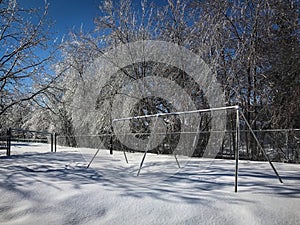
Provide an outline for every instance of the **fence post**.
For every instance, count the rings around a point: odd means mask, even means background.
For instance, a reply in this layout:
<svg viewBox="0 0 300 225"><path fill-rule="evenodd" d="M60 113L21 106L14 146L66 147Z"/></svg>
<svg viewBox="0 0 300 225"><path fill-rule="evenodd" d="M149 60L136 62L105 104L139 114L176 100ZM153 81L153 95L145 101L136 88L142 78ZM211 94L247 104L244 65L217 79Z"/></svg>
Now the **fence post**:
<svg viewBox="0 0 300 225"><path fill-rule="evenodd" d="M54 133L54 152L58 151L57 150L57 133Z"/></svg>
<svg viewBox="0 0 300 225"><path fill-rule="evenodd" d="M11 129L10 127L7 131L7 156L10 156L11 150Z"/></svg>
<svg viewBox="0 0 300 225"><path fill-rule="evenodd" d="M113 155L113 145L112 147L113 143L113 139L112 135L113 135L111 132L110 137L110 155Z"/></svg>
<svg viewBox="0 0 300 225"><path fill-rule="evenodd" d="M290 155L288 141L288 131L285 131L285 140L286 150L288 162L290 161Z"/></svg>
<svg viewBox="0 0 300 225"><path fill-rule="evenodd" d="M238 171L239 155L239 147L240 133L240 129L239 112L239 108L237 105L236 112L236 130L235 139L236 137L235 144L236 144L235 149L235 186L234 188L236 193L238 190Z"/></svg>
<svg viewBox="0 0 300 225"><path fill-rule="evenodd" d="M53 134L51 132L51 152L53 152Z"/></svg>

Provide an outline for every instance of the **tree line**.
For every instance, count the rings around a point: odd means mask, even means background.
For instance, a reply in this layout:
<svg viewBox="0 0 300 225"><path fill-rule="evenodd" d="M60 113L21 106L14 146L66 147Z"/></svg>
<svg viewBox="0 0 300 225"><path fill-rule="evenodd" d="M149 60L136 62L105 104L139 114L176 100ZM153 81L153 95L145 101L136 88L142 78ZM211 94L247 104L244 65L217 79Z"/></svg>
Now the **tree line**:
<svg viewBox="0 0 300 225"><path fill-rule="evenodd" d="M210 67L224 92L226 105L239 105L253 129L287 129L300 128L300 93L299 2L295 0L252 0L240 1L190 0L185 1L169 0L159 4L155 1L142 1L138 3L128 0L115 1L103 0L99 6L99 16L95 15L93 32L86 32L82 29L71 31L64 41L54 46L49 31L51 24L47 17L48 5L43 9L23 9L14 0L2 0L0 4L0 41L1 45L0 58L0 127L2 131L9 126L52 131L68 137L69 145L76 145L76 140L72 137L77 134L99 134L112 132L110 113L112 101L110 101L120 90L124 83L154 74L174 80L191 95L198 109L208 107L204 91L182 70L157 62L141 62L122 68L109 80L109 84L97 93L88 93L91 78L86 75L85 68L97 58L119 45L144 40L157 40L170 42L186 48L201 57ZM138 115L172 111L174 107L161 98L143 99L134 109L131 115ZM136 132L150 132L146 125L137 123L132 129ZM87 94L95 99L96 105L87 106L88 102L82 100ZM171 130L178 131L178 122L175 117ZM207 124L209 116L201 122ZM37 54L43 50L46 54ZM86 112L87 108L94 110Z"/></svg>

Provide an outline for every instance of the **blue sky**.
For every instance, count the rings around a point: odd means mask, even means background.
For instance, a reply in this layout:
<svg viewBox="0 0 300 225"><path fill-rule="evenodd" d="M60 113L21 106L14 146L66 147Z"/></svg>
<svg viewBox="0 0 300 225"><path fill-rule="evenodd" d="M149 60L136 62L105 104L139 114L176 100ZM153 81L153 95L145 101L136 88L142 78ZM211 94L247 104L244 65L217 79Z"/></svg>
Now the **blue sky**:
<svg viewBox="0 0 300 225"><path fill-rule="evenodd" d="M52 29L54 33L61 37L69 31L73 29L79 30L82 25L85 31L89 31L93 29L93 20L97 15L98 17L100 12L98 8L102 1L100 0L46 0L49 4L48 17L55 22L55 23ZM45 3L44 0L20 0L19 4L27 8L44 7Z"/></svg>
<svg viewBox="0 0 300 225"><path fill-rule="evenodd" d="M69 31L79 31L82 26L85 33L94 30L94 18L101 16L100 11L98 6L102 4L104 0L46 0L47 3L49 3L48 15L48 19L54 22L54 23L51 29L51 38L50 43L60 43L64 38L68 36ZM17 3L22 7L26 9L33 8L40 8L42 13L45 6L45 0L17 0ZM42 50L38 50L38 55L43 56L48 56L48 51ZM166 4L166 0L152 0L158 5ZM135 6L140 6L141 0L132 0ZM151 0L148 1L151 2Z"/></svg>
<svg viewBox="0 0 300 225"><path fill-rule="evenodd" d="M65 32L71 29L79 29L82 24L84 28L88 30L93 29L93 20L99 13L98 5L102 2L98 0L49 0L47 1L50 3L49 10L49 15L56 23L55 27L56 27L58 32Z"/></svg>
<svg viewBox="0 0 300 225"><path fill-rule="evenodd" d="M46 0L49 5L48 14L48 19L54 22L50 34L50 42L58 44L62 41L67 39L68 35L71 30L77 32L82 28L85 33L90 32L94 30L94 18L101 16L99 8L99 5L103 4L103 0ZM17 0L18 4L26 9L33 8L38 8L42 11L39 12L42 13L45 6L45 0L22 0ZM153 2L160 6L165 4L168 2L165 0L149 0L148 3ZM48 50L38 50L38 55L45 57L48 56ZM132 0L134 7L140 7L141 0Z"/></svg>
<svg viewBox="0 0 300 225"><path fill-rule="evenodd" d="M103 0L46 0L50 4L48 13L48 17L55 22L55 23L52 29L55 34L57 31L57 37L61 38L65 34L66 34L73 29L78 31L82 25L85 31L90 31L94 29L93 21L95 17L100 16L100 11L97 7L102 4ZM45 4L45 0L18 0L18 3L26 8L36 8L38 7L43 8ZM159 5L164 4L161 2L166 2L166 0L153 0ZM140 5L141 0L133 0L134 5Z"/></svg>

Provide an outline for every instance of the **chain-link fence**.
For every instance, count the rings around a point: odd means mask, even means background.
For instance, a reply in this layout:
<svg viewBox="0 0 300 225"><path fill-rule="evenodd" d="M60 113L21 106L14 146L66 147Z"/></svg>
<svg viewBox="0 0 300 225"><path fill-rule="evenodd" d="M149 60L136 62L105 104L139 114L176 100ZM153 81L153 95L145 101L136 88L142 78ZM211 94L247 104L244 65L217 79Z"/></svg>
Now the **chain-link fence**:
<svg viewBox="0 0 300 225"><path fill-rule="evenodd" d="M257 160L262 161L266 159L261 148L261 146L272 161L300 163L300 129L288 130L279 129L275 130L253 130L259 142L259 146L255 140L249 130L240 130L239 155L240 159L253 160ZM115 134L88 135L67 137L65 136L57 136L57 144L61 146L97 148L120 151L146 151L137 143L131 148L127 147L121 143L119 139L129 139L132 137L143 137L147 140L148 133L128 133L116 136ZM188 137L196 134L175 132L168 134L156 133L157 136L164 136L162 143L149 150L149 152L160 154L173 154L179 139L179 138L191 141ZM226 159L234 159L236 131L226 131L218 153L216 157ZM193 153L192 157L202 157L210 134L207 130L202 132L198 132L198 141ZM176 154L183 154L187 151L178 152L177 150Z"/></svg>
<svg viewBox="0 0 300 225"><path fill-rule="evenodd" d="M1 155L5 153L6 153L7 157L8 156L10 155L11 141L11 135L10 130L5 131L7 132L0 132L0 145Z"/></svg>
<svg viewBox="0 0 300 225"><path fill-rule="evenodd" d="M4 153L5 150L7 152L9 147L8 144L8 137L5 135L6 136L2 135L4 136L0 136L0 147L1 153Z"/></svg>
<svg viewBox="0 0 300 225"><path fill-rule="evenodd" d="M300 158L300 129L289 130L279 129L273 130L258 130L254 132L262 148L264 148L266 152L272 161L287 162L294 162L299 163ZM256 142L253 141L253 138L249 132L243 130L241 133L241 143L242 145L240 149L243 154L245 158L255 160L263 160L264 158L263 153L259 147Z"/></svg>
<svg viewBox="0 0 300 225"><path fill-rule="evenodd" d="M11 151L11 147L14 146L26 143L46 143L50 144L51 152L56 151L56 134L51 133L43 131L22 130L22 129L9 128L6 133L6 135L5 136L3 131L0 136L0 150L6 150L6 155L10 157Z"/></svg>

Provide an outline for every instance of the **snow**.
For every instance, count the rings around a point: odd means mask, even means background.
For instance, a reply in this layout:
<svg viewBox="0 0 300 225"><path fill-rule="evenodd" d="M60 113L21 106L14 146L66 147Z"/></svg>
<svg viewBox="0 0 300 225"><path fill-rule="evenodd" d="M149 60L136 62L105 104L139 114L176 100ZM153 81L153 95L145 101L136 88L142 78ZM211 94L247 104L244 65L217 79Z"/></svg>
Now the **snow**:
<svg viewBox="0 0 300 225"><path fill-rule="evenodd" d="M114 151L113 156L106 150L101 150L89 168L85 168L96 150L92 149L59 147L56 153L51 153L49 145L36 143L12 146L12 157L4 157L4 151L1 152L0 161L0 224L172 224L296 224L300 224L300 165L294 164L274 163L285 184L280 184L267 162L261 162L239 161L239 184L238 193L234 193L234 160L200 159L179 157L181 168L178 168L174 157L154 154L147 154L140 176L136 176L139 165L143 155L139 153L127 153L129 164L125 161L123 153Z"/></svg>

